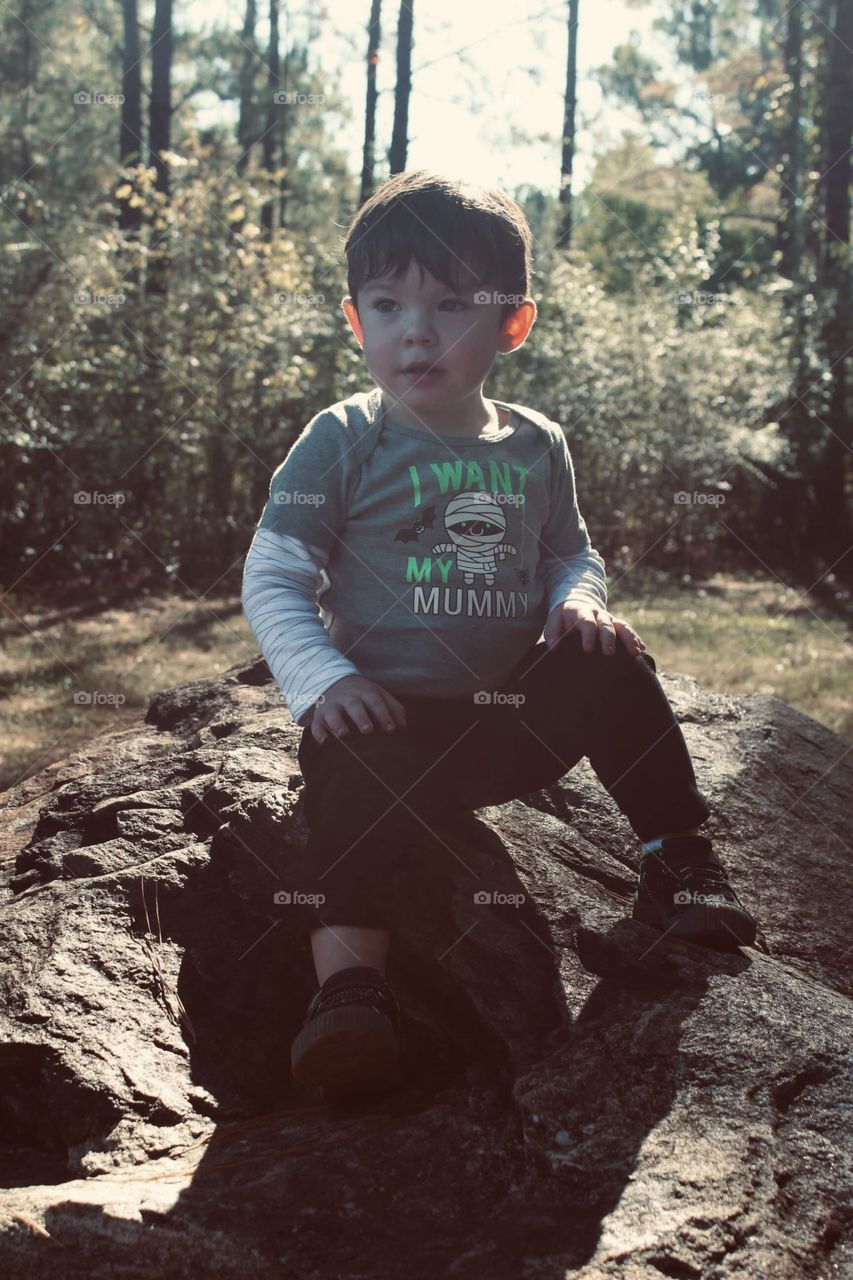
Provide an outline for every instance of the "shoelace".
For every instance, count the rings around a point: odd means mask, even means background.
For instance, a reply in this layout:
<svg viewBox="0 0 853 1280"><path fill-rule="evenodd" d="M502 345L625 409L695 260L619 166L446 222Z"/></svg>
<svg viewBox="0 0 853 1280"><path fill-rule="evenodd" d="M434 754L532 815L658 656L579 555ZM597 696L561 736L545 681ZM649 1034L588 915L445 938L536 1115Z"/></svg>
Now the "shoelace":
<svg viewBox="0 0 853 1280"><path fill-rule="evenodd" d="M728 883L726 872L718 866L712 864L698 863L691 863L680 868L676 873L680 881L684 882L689 888L695 891L714 890L722 891L733 898L733 891Z"/></svg>
<svg viewBox="0 0 853 1280"><path fill-rule="evenodd" d="M383 988L370 984L349 984L324 993L320 991L316 993L311 1003L311 1015L315 1016L339 1005L367 999L396 1025L398 1010L395 997L389 988Z"/></svg>

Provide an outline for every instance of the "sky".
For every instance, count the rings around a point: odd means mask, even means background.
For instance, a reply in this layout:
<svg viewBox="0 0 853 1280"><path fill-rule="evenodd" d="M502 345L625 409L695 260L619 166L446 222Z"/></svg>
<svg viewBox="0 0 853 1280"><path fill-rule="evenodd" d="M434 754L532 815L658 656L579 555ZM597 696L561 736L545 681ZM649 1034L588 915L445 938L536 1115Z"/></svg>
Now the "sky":
<svg viewBox="0 0 853 1280"><path fill-rule="evenodd" d="M436 169L451 175L513 189L526 182L557 194L567 52L567 0L535 0L524 6L513 0L414 0L414 39L407 167ZM578 39L578 92L575 191L585 186L597 155L619 140L624 129L638 126L635 113L604 101L590 70L609 61L614 46L629 39L632 29L642 50L660 60L664 73L680 81L665 42L650 27L660 7L656 0L640 9L619 0L581 0ZM328 0L322 37L313 45L321 81L352 103L353 122L336 141L349 155L353 173L360 173L364 107L366 32L371 0ZM380 163L391 137L398 0L385 0L378 78L377 157ZM193 0L180 11L187 25L202 31L224 23L239 32L244 6L236 0ZM196 101L199 125L233 117L236 110L200 96ZM259 21L258 38L264 45L267 26ZM292 31L305 30L295 13Z"/></svg>

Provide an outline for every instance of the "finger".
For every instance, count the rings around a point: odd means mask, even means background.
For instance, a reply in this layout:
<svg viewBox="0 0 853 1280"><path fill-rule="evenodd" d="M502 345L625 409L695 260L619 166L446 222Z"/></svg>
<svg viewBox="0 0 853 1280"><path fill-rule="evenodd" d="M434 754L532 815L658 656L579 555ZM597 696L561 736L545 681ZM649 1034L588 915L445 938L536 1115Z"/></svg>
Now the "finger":
<svg viewBox="0 0 853 1280"><path fill-rule="evenodd" d="M559 640L564 633L562 626L559 621L551 627L552 628L543 633L548 648L552 648Z"/></svg>
<svg viewBox="0 0 853 1280"><path fill-rule="evenodd" d="M616 630L609 616L605 615L604 617L599 616L598 626L602 651L608 656L614 655L616 651Z"/></svg>
<svg viewBox="0 0 853 1280"><path fill-rule="evenodd" d="M391 694L383 690L385 708L389 711L393 722L392 731L394 727L403 729L407 728L406 711L402 703Z"/></svg>
<svg viewBox="0 0 853 1280"><path fill-rule="evenodd" d="M370 730L365 730L359 720L359 726L363 732L373 731L374 727L380 728L384 731L393 731L396 727L394 719L382 695L381 691L377 688L362 695L365 710L370 719Z"/></svg>
<svg viewBox="0 0 853 1280"><path fill-rule="evenodd" d="M374 725L367 701L369 694L363 694L349 699L343 704L343 708L352 723L359 732L368 733L374 730Z"/></svg>
<svg viewBox="0 0 853 1280"><path fill-rule="evenodd" d="M645 646L637 633L628 623L621 619L615 618L611 618L614 624L627 649L634 654L638 653L645 649Z"/></svg>
<svg viewBox="0 0 853 1280"><path fill-rule="evenodd" d="M350 730L350 726L347 722L344 717L342 708L335 706L327 705L324 711L324 724L329 733L337 737L345 736Z"/></svg>
<svg viewBox="0 0 853 1280"><path fill-rule="evenodd" d="M586 618L579 618L575 625L580 632L582 641L582 647L584 652L592 652L596 644L596 639L598 632L598 625L594 619Z"/></svg>

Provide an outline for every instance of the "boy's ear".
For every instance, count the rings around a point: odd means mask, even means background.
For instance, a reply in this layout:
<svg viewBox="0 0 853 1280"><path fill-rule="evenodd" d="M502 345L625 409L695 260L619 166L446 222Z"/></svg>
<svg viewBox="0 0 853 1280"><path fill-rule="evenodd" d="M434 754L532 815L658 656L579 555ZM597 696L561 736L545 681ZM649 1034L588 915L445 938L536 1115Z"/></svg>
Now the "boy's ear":
<svg viewBox="0 0 853 1280"><path fill-rule="evenodd" d="M355 304L351 296L347 295L342 299L341 306L360 346L364 346L363 335L363 331Z"/></svg>
<svg viewBox="0 0 853 1280"><path fill-rule="evenodd" d="M498 337L498 352L507 353L521 346L527 337L535 321L537 314L536 303L531 299L526 299L506 318L501 327Z"/></svg>

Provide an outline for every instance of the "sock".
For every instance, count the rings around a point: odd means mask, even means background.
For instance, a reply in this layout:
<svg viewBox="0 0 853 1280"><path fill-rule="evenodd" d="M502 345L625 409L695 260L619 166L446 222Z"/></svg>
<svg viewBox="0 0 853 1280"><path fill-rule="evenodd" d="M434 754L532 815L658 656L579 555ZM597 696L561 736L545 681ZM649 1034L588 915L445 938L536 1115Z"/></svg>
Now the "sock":
<svg viewBox="0 0 853 1280"><path fill-rule="evenodd" d="M674 837L657 837L642 843L642 851L640 857L642 863L643 859L653 852L660 851L664 839L670 839ZM695 836L685 837L687 839L692 839L696 838ZM674 838L681 839L682 837L676 837Z"/></svg>
<svg viewBox="0 0 853 1280"><path fill-rule="evenodd" d="M657 837L642 843L641 861L650 854L659 850L662 843L663 837Z"/></svg>

